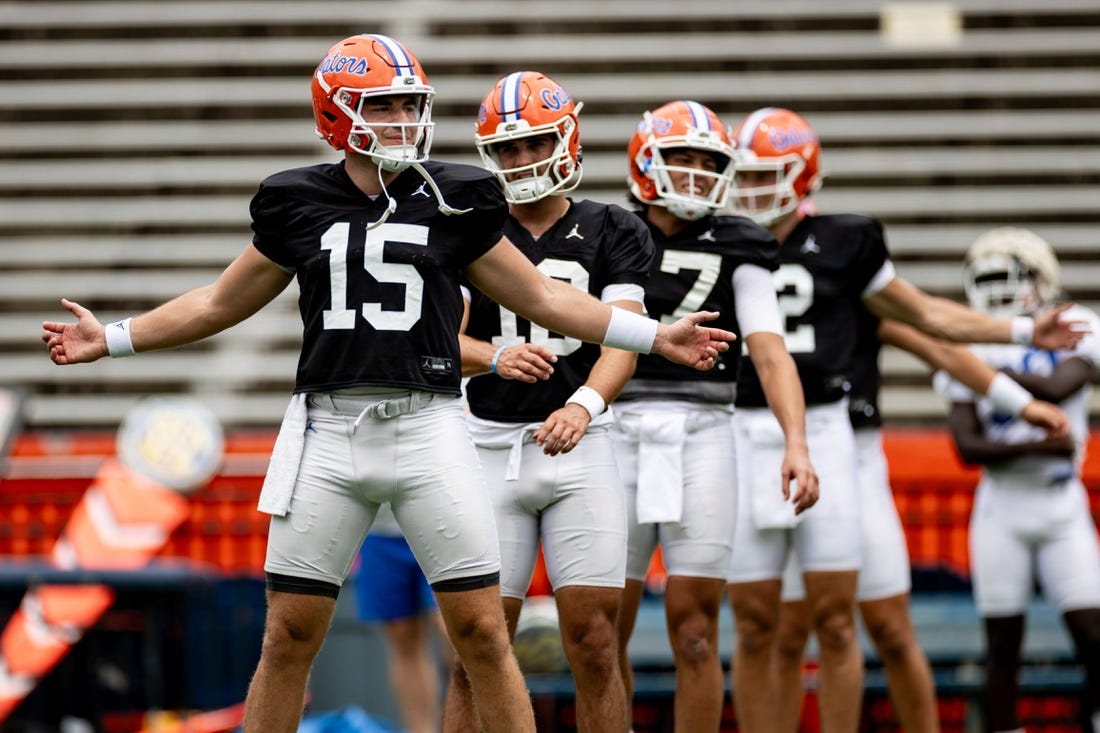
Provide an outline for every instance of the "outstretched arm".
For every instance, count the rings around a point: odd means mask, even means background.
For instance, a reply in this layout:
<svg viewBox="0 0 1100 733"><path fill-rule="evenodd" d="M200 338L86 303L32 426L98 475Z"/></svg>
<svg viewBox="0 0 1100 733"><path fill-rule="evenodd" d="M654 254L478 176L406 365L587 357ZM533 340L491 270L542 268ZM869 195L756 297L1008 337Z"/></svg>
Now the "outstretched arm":
<svg viewBox="0 0 1100 733"><path fill-rule="evenodd" d="M128 325L129 340L135 352L174 347L202 339L232 326L255 313L285 289L292 277L250 245L223 272L214 283L200 287L179 296L148 312L131 319ZM94 361L109 354L105 329L91 311L74 302L63 299L61 304L78 319L74 322L44 322L41 337L49 349L51 361L60 365Z"/></svg>
<svg viewBox="0 0 1100 733"><path fill-rule="evenodd" d="M991 397L1000 408L1019 415L1032 424L1045 429L1054 436L1067 434L1069 426L1068 419L1060 408L1055 405L1035 399L1019 386L1014 390L1002 382L1008 377L1003 374L998 381L999 372L976 356L969 348L930 337L912 327L894 320L885 319L880 322L877 335L881 341L907 351L924 361L935 370L942 370L976 393ZM1008 389L1008 404L997 401Z"/></svg>
<svg viewBox="0 0 1100 733"><path fill-rule="evenodd" d="M620 309L614 309L569 284L544 275L505 238L498 245L466 267L466 274L472 283L494 300L520 315L556 332L586 341L638 352L658 354L675 362L703 370L712 368L719 353L729 349L729 342L737 337L730 332L701 325L717 316L713 313L697 313L687 316L672 324L660 324Z"/></svg>
<svg viewBox="0 0 1100 733"><path fill-rule="evenodd" d="M1083 321L1062 320L1059 316L1073 304L1063 304L1050 309L1034 320L1024 317L1014 319L996 318L974 310L948 299L928 294L899 277L894 277L885 287L865 298L866 306L879 317L893 319L910 325L930 336L948 341L980 343L1032 343L1040 348L1053 349L1072 348L1088 330L1088 324Z"/></svg>

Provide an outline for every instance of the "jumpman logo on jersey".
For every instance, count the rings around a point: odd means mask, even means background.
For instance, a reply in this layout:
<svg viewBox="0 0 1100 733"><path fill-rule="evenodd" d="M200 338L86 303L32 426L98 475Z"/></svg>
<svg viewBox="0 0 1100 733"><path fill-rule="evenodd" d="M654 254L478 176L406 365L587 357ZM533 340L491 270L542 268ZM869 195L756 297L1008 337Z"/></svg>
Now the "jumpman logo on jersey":
<svg viewBox="0 0 1100 733"><path fill-rule="evenodd" d="M821 249L816 243L814 234L810 234L806 240L802 245L800 249L802 253L811 253L815 254L820 253Z"/></svg>
<svg viewBox="0 0 1100 733"><path fill-rule="evenodd" d="M574 238L584 240L584 235L580 234L578 230L579 224L574 224L573 228L570 231L565 237L565 239L569 239Z"/></svg>
<svg viewBox="0 0 1100 733"><path fill-rule="evenodd" d="M697 240L702 241L716 242L713 228L710 228L697 237Z"/></svg>
<svg viewBox="0 0 1100 733"><path fill-rule="evenodd" d="M427 182L423 181L420 185L411 195L419 195L428 198L432 197L425 189Z"/></svg>

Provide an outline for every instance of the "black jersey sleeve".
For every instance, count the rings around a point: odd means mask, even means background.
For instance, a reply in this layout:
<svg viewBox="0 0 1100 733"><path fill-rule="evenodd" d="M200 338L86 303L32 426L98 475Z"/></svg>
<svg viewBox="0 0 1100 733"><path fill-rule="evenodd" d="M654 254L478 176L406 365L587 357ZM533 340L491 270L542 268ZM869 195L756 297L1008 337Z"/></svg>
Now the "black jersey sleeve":
<svg viewBox="0 0 1100 733"><path fill-rule="evenodd" d="M607 284L635 284L644 286L647 280L655 258L655 246L649 229L641 219L621 207L614 205L607 205L608 227L604 230L611 233L606 249L607 265Z"/></svg>
<svg viewBox="0 0 1100 733"><path fill-rule="evenodd" d="M780 264L780 249L779 244L771 232L745 217L715 217L715 222L728 231L721 236L722 241L733 242L736 266L743 264L753 264L772 272L776 271Z"/></svg>
<svg viewBox="0 0 1100 733"><path fill-rule="evenodd" d="M851 277L861 293L889 259L889 253L886 245L883 225L879 220L869 217L857 215L837 216L838 223L851 232L850 240L856 247L850 262L852 268Z"/></svg>
<svg viewBox="0 0 1100 733"><path fill-rule="evenodd" d="M442 210L437 220L441 226L452 228L466 241L466 260L462 265L468 264L486 253L503 238L508 209L501 184L492 174L478 167L460 164L436 162L425 164L425 168L439 187L446 205L463 213L444 214Z"/></svg>
<svg viewBox="0 0 1100 733"><path fill-rule="evenodd" d="M285 245L285 234L289 217L288 186L289 172L283 172L269 177L262 182L250 203L251 225L253 233L252 241L257 250L282 267L292 269L296 267Z"/></svg>

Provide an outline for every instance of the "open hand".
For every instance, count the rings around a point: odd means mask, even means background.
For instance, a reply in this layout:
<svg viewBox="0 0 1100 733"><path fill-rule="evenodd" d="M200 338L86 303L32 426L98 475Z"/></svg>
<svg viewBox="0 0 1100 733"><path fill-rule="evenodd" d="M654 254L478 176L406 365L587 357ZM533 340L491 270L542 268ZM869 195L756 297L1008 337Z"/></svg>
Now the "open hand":
<svg viewBox="0 0 1100 733"><path fill-rule="evenodd" d="M68 299L62 299L60 304L78 319L75 323L70 323L47 321L43 323L41 337L48 349L50 358L55 364L62 365L81 363L94 361L108 354L106 339L104 333L104 327L95 317L91 311Z"/></svg>
<svg viewBox="0 0 1100 733"><path fill-rule="evenodd" d="M702 323L718 318L719 312L696 312L680 319L672 324L660 324L651 351L675 362L703 371L713 368L720 353L727 351L730 347L730 342L736 339L736 335L730 331L704 326Z"/></svg>

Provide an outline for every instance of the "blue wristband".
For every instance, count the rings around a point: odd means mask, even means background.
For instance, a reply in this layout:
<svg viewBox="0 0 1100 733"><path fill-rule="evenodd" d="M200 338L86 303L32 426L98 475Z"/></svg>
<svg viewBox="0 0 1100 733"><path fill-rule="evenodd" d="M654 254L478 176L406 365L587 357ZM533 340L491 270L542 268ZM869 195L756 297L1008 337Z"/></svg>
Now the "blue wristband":
<svg viewBox="0 0 1100 733"><path fill-rule="evenodd" d="M497 373L497 367L498 361L503 352L509 345L502 345L497 349L492 358L490 365L490 372Z"/></svg>

